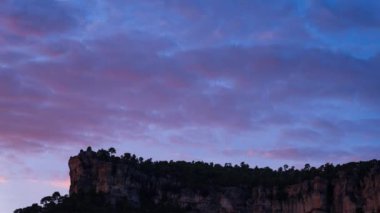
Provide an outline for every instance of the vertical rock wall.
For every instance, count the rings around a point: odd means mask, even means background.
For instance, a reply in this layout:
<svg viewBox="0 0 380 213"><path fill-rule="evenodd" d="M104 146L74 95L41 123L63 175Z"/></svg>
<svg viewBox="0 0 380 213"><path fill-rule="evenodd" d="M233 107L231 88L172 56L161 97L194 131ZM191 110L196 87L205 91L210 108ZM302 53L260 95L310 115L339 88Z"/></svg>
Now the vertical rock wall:
<svg viewBox="0 0 380 213"><path fill-rule="evenodd" d="M380 213L380 173L376 168L361 178L356 175L339 174L339 177L331 181L316 177L311 180L285 187L285 198L279 199L278 192L275 186L271 188L257 187L252 188L244 187L217 187L209 186L206 194L197 190L185 187L181 188L181 183L169 176L161 177L152 177L140 171L125 164L106 161L99 159L95 152L87 151L70 158L69 162L71 182L70 194L81 193L106 193L111 202L122 199L134 206L141 206L141 193L152 193L152 202L158 203L167 202L192 210L191 212L256 212L260 213L275 212L293 213L304 212L314 213L321 212L355 213L359 212ZM174 186L181 189L175 192L167 190L167 186Z"/></svg>

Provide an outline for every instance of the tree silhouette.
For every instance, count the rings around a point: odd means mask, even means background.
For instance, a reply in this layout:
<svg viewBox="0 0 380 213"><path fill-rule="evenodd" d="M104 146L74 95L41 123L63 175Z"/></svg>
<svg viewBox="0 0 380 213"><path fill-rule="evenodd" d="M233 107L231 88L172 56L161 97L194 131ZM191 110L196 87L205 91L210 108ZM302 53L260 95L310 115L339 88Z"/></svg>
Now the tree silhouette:
<svg viewBox="0 0 380 213"><path fill-rule="evenodd" d="M283 167L286 172L289 167L286 163Z"/></svg>
<svg viewBox="0 0 380 213"><path fill-rule="evenodd" d="M40 204L44 206L46 206L50 203L52 202L52 197L50 196L45 196L47 197L43 197L40 201Z"/></svg>
<svg viewBox="0 0 380 213"><path fill-rule="evenodd" d="M306 163L308 164L305 164L304 169L304 171L309 171L311 167L310 164Z"/></svg>
<svg viewBox="0 0 380 213"><path fill-rule="evenodd" d="M112 154L116 154L116 149L112 147L111 146L108 150L109 153Z"/></svg>

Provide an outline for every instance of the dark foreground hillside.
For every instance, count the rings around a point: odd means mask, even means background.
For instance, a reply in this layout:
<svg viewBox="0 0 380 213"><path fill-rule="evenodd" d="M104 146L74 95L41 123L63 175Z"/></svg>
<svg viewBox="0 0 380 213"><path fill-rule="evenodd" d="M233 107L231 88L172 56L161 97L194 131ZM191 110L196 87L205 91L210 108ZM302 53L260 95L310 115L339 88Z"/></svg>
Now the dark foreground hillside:
<svg viewBox="0 0 380 213"><path fill-rule="evenodd" d="M69 162L71 183L69 195L62 196L57 192L40 200L41 206L37 204L21 209L14 210L18 213L62 212L66 213L99 212L195 212L285 212L289 213L306 212L337 212L352 213L361 212L376 213L380 212L380 161L375 160L341 165L326 164L318 168L311 167L307 163L301 171L285 165L277 170L267 168L251 168L243 162L239 165L226 164L222 165L202 162L166 161L154 162L150 159L146 160L127 153L119 157L114 156L115 149L93 151L89 147L86 151L82 151L76 156L70 158Z"/></svg>

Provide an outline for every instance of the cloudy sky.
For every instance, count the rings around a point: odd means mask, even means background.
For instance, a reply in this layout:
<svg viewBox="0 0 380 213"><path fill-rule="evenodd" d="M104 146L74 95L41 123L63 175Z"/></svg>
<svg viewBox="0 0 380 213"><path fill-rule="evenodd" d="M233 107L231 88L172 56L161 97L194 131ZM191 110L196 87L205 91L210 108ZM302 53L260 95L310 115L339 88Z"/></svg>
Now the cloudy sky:
<svg viewBox="0 0 380 213"><path fill-rule="evenodd" d="M278 0L274 1L254 0L127 0L0 0L0 212L7 212L39 201L41 197L56 191L67 193L69 183L67 162L69 157L90 145L95 149L115 147L119 154L130 152L146 158L196 160L239 163L243 160L251 165L278 167L285 164L301 167L306 163L318 166L327 162L339 163L380 158L380 1L332 0Z"/></svg>

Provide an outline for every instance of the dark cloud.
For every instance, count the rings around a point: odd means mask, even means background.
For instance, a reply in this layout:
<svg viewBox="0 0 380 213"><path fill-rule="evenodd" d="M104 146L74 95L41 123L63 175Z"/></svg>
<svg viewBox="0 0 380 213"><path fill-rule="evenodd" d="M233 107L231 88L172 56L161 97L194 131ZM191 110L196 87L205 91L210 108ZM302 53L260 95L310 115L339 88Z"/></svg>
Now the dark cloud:
<svg viewBox="0 0 380 213"><path fill-rule="evenodd" d="M65 32L79 26L83 13L77 8L73 6L72 2L68 1L45 1L33 0L29 1L17 0L6 2L0 6L0 10L2 13L2 17L1 22L6 29L14 33L24 36L38 35L43 36L47 34Z"/></svg>

